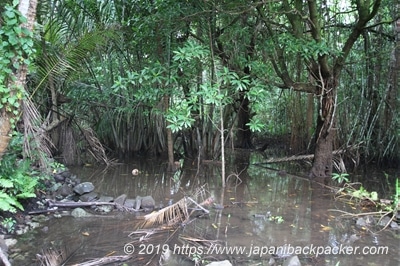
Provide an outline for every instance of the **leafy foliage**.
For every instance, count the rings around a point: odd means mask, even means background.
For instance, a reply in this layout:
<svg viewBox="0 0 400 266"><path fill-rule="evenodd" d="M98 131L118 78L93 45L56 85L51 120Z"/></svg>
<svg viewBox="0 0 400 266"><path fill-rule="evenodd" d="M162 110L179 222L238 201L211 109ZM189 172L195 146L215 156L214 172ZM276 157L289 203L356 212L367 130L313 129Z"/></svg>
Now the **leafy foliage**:
<svg viewBox="0 0 400 266"><path fill-rule="evenodd" d="M20 134L16 134L13 138L10 144L11 150L4 156L0 162L0 210L3 211L16 212L18 209L23 211L23 207L20 201L24 199L36 197L35 191L37 186L39 183L37 173L31 170L31 164L29 160L20 158L22 151L22 138Z"/></svg>
<svg viewBox="0 0 400 266"><path fill-rule="evenodd" d="M0 54L2 55L0 59L0 109L4 109L6 111L14 114L14 116L19 115L20 105L20 101L24 96L24 88L15 86L15 85L10 86L11 82L16 77L12 74L23 65L30 65L32 58L32 56L35 51L33 47L33 33L20 25L26 22L26 18L22 16L17 9L18 1L14 1L12 5L6 4L1 18L3 22L0 29ZM14 125L16 121L14 117L12 117L10 122Z"/></svg>
<svg viewBox="0 0 400 266"><path fill-rule="evenodd" d="M350 175L346 173L333 173L332 176L332 180L337 181L339 184L344 182L348 183L349 181L348 176Z"/></svg>
<svg viewBox="0 0 400 266"><path fill-rule="evenodd" d="M142 151L157 153L165 151L166 126L175 133L192 135L190 142L197 149L200 140L202 145L221 145L212 139L220 132L213 126L219 123L218 111L223 107L227 129L232 127L232 137L236 132L253 131L261 136L291 134L293 139L302 138L297 152L311 152L315 121L320 113L317 109L320 95L309 97L320 86L322 71L328 76L343 67L335 106L338 129L337 146L363 142L364 154L375 156L395 154L399 136L388 132L398 131L395 123L378 123L384 116L388 72L387 68L393 43L389 41L391 12L389 5L382 4L377 17L359 30L364 35L359 39L348 38L356 27L362 2L345 5L340 1L332 1L328 6L315 1L315 17L310 18L309 5L300 1L267 3L247 1L157 1L153 2L133 1L79 1L56 0L52 6L47 1L40 4L38 22L43 27L36 46L38 56L34 88L44 116L58 112L94 128L104 144L116 152L131 153ZM72 101L54 112L55 103L48 104L48 88L55 89L54 96L65 93ZM249 102L244 123L238 123L239 112L245 99ZM352 51L347 40L354 42ZM382 148L374 149L378 142ZM215 146L205 150L218 150ZM327 68L320 68L321 61ZM380 65L380 71L372 67Z"/></svg>
<svg viewBox="0 0 400 266"><path fill-rule="evenodd" d="M6 217L8 218L4 218L0 223L3 228L9 233L13 233L13 232L15 228L16 222L17 221L10 217Z"/></svg>

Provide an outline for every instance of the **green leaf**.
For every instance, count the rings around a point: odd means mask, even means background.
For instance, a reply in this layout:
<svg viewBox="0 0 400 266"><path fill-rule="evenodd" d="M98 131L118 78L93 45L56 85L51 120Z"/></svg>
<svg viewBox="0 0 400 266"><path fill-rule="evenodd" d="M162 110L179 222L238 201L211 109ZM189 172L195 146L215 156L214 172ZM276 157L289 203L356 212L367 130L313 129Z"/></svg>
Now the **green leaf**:
<svg viewBox="0 0 400 266"><path fill-rule="evenodd" d="M378 201L378 193L374 191L370 193L370 196L371 200L376 201Z"/></svg>
<svg viewBox="0 0 400 266"><path fill-rule="evenodd" d="M16 69L19 69L20 66L18 61L14 61L13 63L13 67Z"/></svg>
<svg viewBox="0 0 400 266"><path fill-rule="evenodd" d="M4 188L12 188L13 186L13 182L11 180L7 179L0 178L0 186Z"/></svg>
<svg viewBox="0 0 400 266"><path fill-rule="evenodd" d="M14 18L15 18L15 12L11 9L9 9L4 12L4 13L6 17L11 19Z"/></svg>
<svg viewBox="0 0 400 266"><path fill-rule="evenodd" d="M7 20L6 23L7 26L12 26L18 24L18 20L15 18L13 19Z"/></svg>
<svg viewBox="0 0 400 266"><path fill-rule="evenodd" d="M15 103L17 99L16 97L9 97L7 100L10 105L14 106Z"/></svg>
<svg viewBox="0 0 400 266"><path fill-rule="evenodd" d="M36 194L32 192L22 192L24 193L17 194L16 197L22 199L32 198L36 197Z"/></svg>
<svg viewBox="0 0 400 266"><path fill-rule="evenodd" d="M21 210L24 210L23 206L15 199L17 198L12 197L9 195L1 191L0 192L0 210L15 213L16 211L16 207Z"/></svg>
<svg viewBox="0 0 400 266"><path fill-rule="evenodd" d="M17 36L11 35L8 40L11 45L14 46L18 43L18 39L15 37Z"/></svg>

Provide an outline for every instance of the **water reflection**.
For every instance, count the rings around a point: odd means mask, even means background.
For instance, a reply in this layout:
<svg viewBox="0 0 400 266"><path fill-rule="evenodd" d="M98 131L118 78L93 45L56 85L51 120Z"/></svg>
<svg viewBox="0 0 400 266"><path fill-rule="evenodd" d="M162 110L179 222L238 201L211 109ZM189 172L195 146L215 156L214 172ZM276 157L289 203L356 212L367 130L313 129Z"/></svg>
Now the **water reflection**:
<svg viewBox="0 0 400 266"><path fill-rule="evenodd" d="M372 246L376 247L388 246L388 255L320 255L316 258L315 254L299 255L304 265L374 265L399 265L400 261L398 232L386 231L376 235L355 228L353 220L337 219L337 213L328 212L327 209L348 209L344 203L333 201L329 191L313 185L308 180L247 164L250 159L242 161L234 160L235 164L228 169L228 174L234 174L225 190L221 190L220 170L218 164L203 165L201 169L197 169L196 165L190 165L181 170L181 175L167 172L165 163L157 160L148 160L125 163L109 169L90 167L74 168L70 169L83 180L93 182L99 194L116 197L125 193L130 199L139 196L152 195L156 202L163 206L174 203L197 188L206 185L207 191L223 209L212 209L210 215L192 221L181 230L181 235L198 236L211 240L218 240L220 244L227 246L243 246L249 249L254 247L305 246L339 247L343 245L359 246L360 248ZM124 245L130 241L128 234L135 230L139 222L138 217L143 214L129 214L115 211L112 217L77 218L67 217L50 220L40 228L20 238L17 247L25 258L15 261L15 265L32 265L36 253L40 253L44 246L65 246L74 254L69 263L76 263L109 254L124 255ZM239 265L268 265L269 256L260 256L260 254L237 254L229 257ZM132 176L131 171L135 168L140 169L140 175ZM202 255L202 259L211 260L216 257ZM45 232L41 229L45 226L49 229ZM136 262L131 265L145 265ZM289 254L277 254L283 256Z"/></svg>

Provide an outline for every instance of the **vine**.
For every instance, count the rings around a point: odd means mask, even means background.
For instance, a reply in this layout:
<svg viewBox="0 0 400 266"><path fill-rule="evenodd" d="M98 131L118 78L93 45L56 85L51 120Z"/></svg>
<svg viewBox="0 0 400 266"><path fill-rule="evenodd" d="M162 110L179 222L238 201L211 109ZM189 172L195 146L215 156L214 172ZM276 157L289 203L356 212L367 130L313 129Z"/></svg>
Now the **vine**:
<svg viewBox="0 0 400 266"><path fill-rule="evenodd" d="M33 33L22 26L27 20L18 10L18 1L14 0L12 5L7 4L1 16L0 41L0 53L2 56L0 59L0 109L4 110L16 116L18 115L20 106L20 101L24 96L24 88L20 85L15 84L17 70L23 66L27 66L31 63L30 59L35 51L33 47ZM11 117L11 124L15 125L15 119Z"/></svg>

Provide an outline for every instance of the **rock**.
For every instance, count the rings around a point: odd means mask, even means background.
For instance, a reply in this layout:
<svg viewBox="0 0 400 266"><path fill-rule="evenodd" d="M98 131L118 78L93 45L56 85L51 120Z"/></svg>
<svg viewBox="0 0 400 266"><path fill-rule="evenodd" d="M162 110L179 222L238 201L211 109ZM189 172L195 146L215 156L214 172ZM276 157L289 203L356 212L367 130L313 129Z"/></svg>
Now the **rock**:
<svg viewBox="0 0 400 266"><path fill-rule="evenodd" d="M227 260L223 260L225 261L215 261L208 264L205 266L232 266L232 264Z"/></svg>
<svg viewBox="0 0 400 266"><path fill-rule="evenodd" d="M64 179L69 178L73 175L72 174L69 170L65 170L65 171L58 173L58 175L62 176Z"/></svg>
<svg viewBox="0 0 400 266"><path fill-rule="evenodd" d="M33 222L32 221L25 223L32 229L38 228L40 225L41 224L37 222Z"/></svg>
<svg viewBox="0 0 400 266"><path fill-rule="evenodd" d="M65 177L60 174L56 174L53 176L56 182L63 182L65 179Z"/></svg>
<svg viewBox="0 0 400 266"><path fill-rule="evenodd" d="M360 238L358 235L354 234L352 234L349 238L347 242L348 244L352 244L359 240Z"/></svg>
<svg viewBox="0 0 400 266"><path fill-rule="evenodd" d="M300 260L299 260L298 256L293 256L289 258L284 261L283 266L301 266Z"/></svg>
<svg viewBox="0 0 400 266"><path fill-rule="evenodd" d="M80 180L79 179L75 179L73 180L69 178L66 178L65 181L65 183L72 185L70 186L75 186L79 184L80 184Z"/></svg>
<svg viewBox="0 0 400 266"><path fill-rule="evenodd" d="M37 215L32 217L32 221L40 223L42 223L50 219L49 218L49 217L45 215L41 214L39 215Z"/></svg>
<svg viewBox="0 0 400 266"><path fill-rule="evenodd" d="M378 224L380 226L384 226L382 227L386 226L390 221L392 219L387 216L385 216L381 219L380 220Z"/></svg>
<svg viewBox="0 0 400 266"><path fill-rule="evenodd" d="M225 208L224 207L222 204L214 203L213 208L217 210L221 210Z"/></svg>
<svg viewBox="0 0 400 266"><path fill-rule="evenodd" d="M400 225L399 227L399 224L395 223L397 222L391 221L390 226L391 228L396 230L399 229Z"/></svg>
<svg viewBox="0 0 400 266"><path fill-rule="evenodd" d="M365 221L368 226L372 226L376 225L376 221L374 217L370 215L368 215L365 217Z"/></svg>
<svg viewBox="0 0 400 266"><path fill-rule="evenodd" d="M71 175L71 176L65 179L65 182L74 186L75 186L81 183L81 180L79 178L78 179L76 175Z"/></svg>
<svg viewBox="0 0 400 266"><path fill-rule="evenodd" d="M268 262L268 265L273 266L271 265L276 265L276 262L274 258L272 257L271 257Z"/></svg>
<svg viewBox="0 0 400 266"><path fill-rule="evenodd" d="M49 190L52 192L54 192L58 190L62 185L61 183L54 183Z"/></svg>
<svg viewBox="0 0 400 266"><path fill-rule="evenodd" d="M94 192L91 192L89 193L84 194L78 198L83 202L90 202L96 200L98 197L98 193Z"/></svg>
<svg viewBox="0 0 400 266"><path fill-rule="evenodd" d="M100 196L98 200L96 201L101 202L111 202L115 199L113 197L109 196Z"/></svg>
<svg viewBox="0 0 400 266"><path fill-rule="evenodd" d="M155 201L152 196L146 196L141 198L141 208L146 209L147 211L147 209L151 210L155 208Z"/></svg>
<svg viewBox="0 0 400 266"><path fill-rule="evenodd" d="M28 232L29 230L29 226L23 225L18 226L20 227L19 229L15 230L15 234L18 235L22 235Z"/></svg>
<svg viewBox="0 0 400 266"><path fill-rule="evenodd" d="M5 239L4 242L8 248L8 249L13 246L18 242L16 239L11 238L9 239Z"/></svg>
<svg viewBox="0 0 400 266"><path fill-rule="evenodd" d="M124 203L124 206L128 208L135 208L136 206L136 200L134 199L126 199Z"/></svg>
<svg viewBox="0 0 400 266"><path fill-rule="evenodd" d="M97 206L95 210L95 211L104 213L108 213L112 211L114 208L114 206L112 205L99 205L101 206Z"/></svg>
<svg viewBox="0 0 400 266"><path fill-rule="evenodd" d="M83 182L83 183L76 185L73 189L74 192L80 195L82 195L86 193L92 192L94 189L94 185L90 182Z"/></svg>
<svg viewBox="0 0 400 266"><path fill-rule="evenodd" d="M141 205L142 197L138 196L137 196L135 202L135 210L138 211L140 209Z"/></svg>
<svg viewBox="0 0 400 266"><path fill-rule="evenodd" d="M81 208L76 208L71 212L71 216L72 216L76 218L89 217L94 216L83 209Z"/></svg>
<svg viewBox="0 0 400 266"><path fill-rule="evenodd" d="M357 217L356 226L360 228L360 227L364 227L368 225L367 224L364 218L363 217L359 217L358 219Z"/></svg>
<svg viewBox="0 0 400 266"><path fill-rule="evenodd" d="M125 194L123 194L119 196L114 200L115 203L120 205L124 205L124 203L126 199L127 195Z"/></svg>
<svg viewBox="0 0 400 266"><path fill-rule="evenodd" d="M64 197L66 197L71 194L72 194L72 189L68 184L64 183L57 191L58 194Z"/></svg>
<svg viewBox="0 0 400 266"><path fill-rule="evenodd" d="M163 251L160 257L159 265L171 266L174 265L187 265L189 264L184 264L182 263L182 259L180 256L180 255L173 253L172 250L168 249L163 249Z"/></svg>

